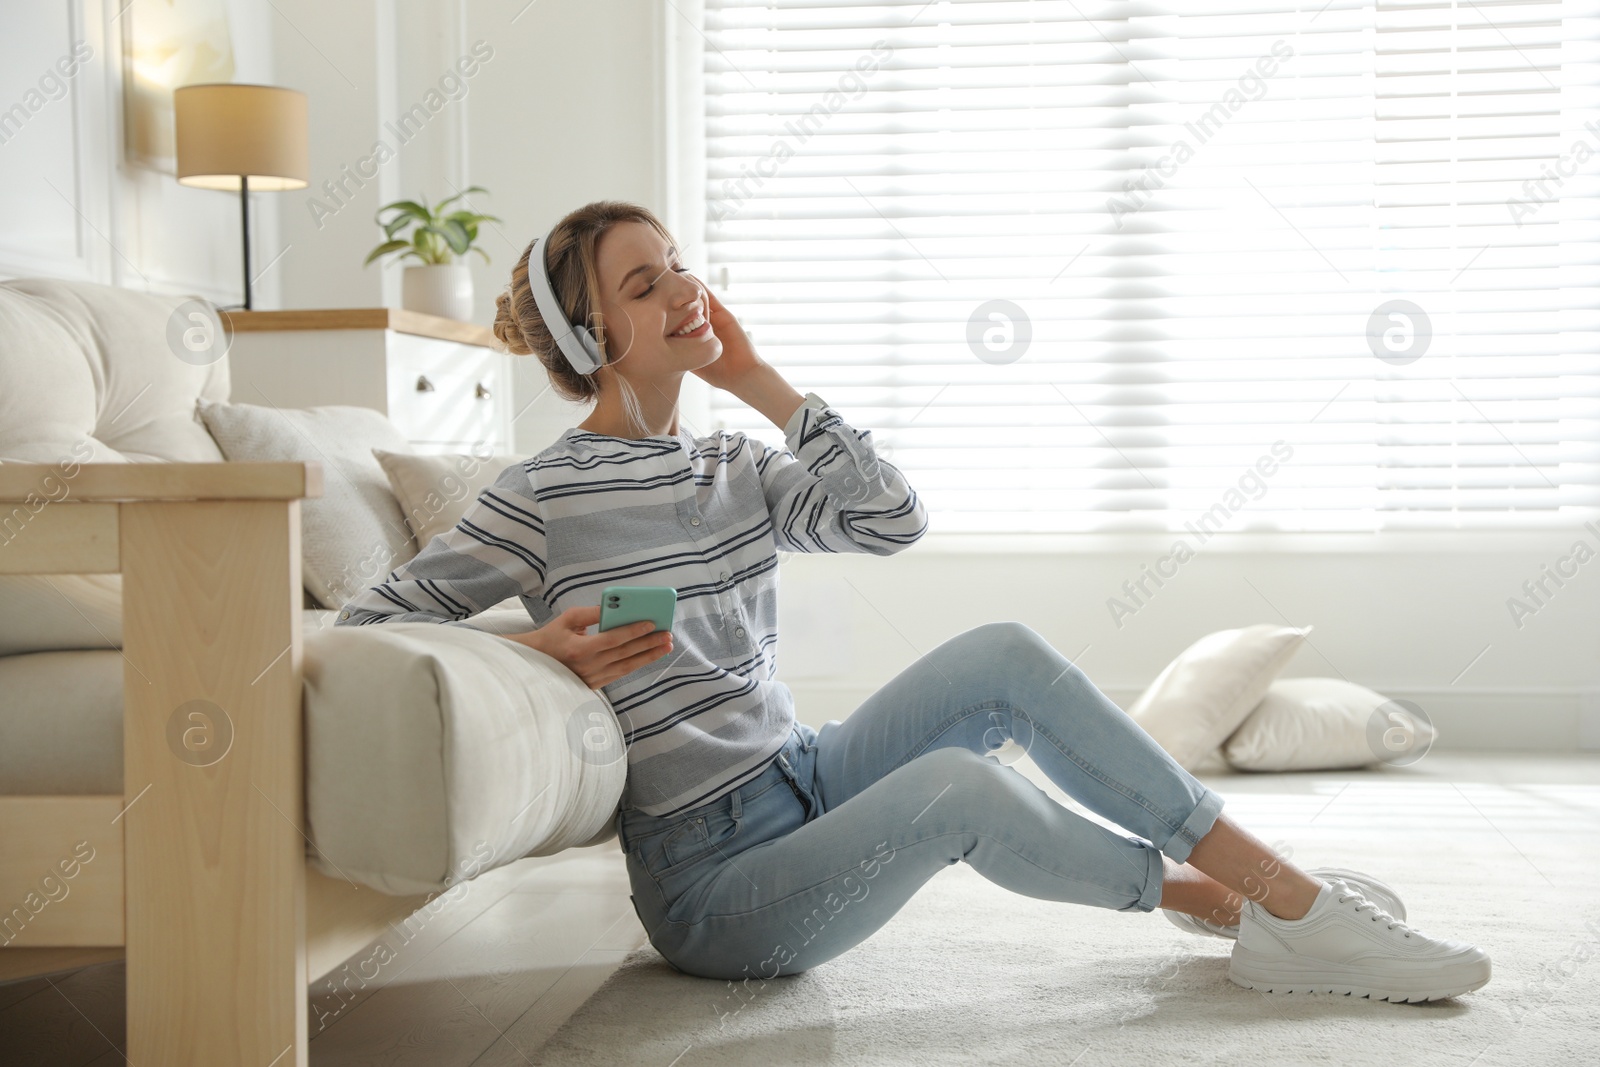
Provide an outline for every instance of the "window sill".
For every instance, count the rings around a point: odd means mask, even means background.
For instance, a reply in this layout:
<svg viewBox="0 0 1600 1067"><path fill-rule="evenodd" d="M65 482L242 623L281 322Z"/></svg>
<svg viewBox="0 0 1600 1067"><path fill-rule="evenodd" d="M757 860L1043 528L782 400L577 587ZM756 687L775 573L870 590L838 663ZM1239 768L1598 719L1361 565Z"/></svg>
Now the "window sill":
<svg viewBox="0 0 1600 1067"><path fill-rule="evenodd" d="M938 554L1080 554L1084 553L1166 555L1181 539L1194 554L1215 552L1257 554L1286 553L1360 554L1483 553L1565 553L1576 540L1583 540L1593 549L1600 545L1600 531L1576 524L1541 530L1493 531L1273 532L1251 531L1213 533L1202 543L1196 535L1181 531L1142 531L1122 533L991 534L927 532L910 550Z"/></svg>

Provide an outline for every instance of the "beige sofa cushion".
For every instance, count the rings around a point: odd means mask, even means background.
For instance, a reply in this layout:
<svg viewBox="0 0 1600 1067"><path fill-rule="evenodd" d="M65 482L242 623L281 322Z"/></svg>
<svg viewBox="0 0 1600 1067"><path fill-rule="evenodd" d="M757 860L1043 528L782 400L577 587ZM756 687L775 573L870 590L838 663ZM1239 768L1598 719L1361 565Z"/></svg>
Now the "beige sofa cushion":
<svg viewBox="0 0 1600 1067"><path fill-rule="evenodd" d="M91 283L41 279L17 279L0 282L0 438L0 461L53 464L67 458L85 462L175 461L216 462L224 457L194 412L196 398L225 402L231 389L226 358L201 366L179 358L168 343L168 327L190 297L155 295Z"/></svg>
<svg viewBox="0 0 1600 1067"><path fill-rule="evenodd" d="M393 894L422 893L444 888L525 856L549 854L610 839L627 772L626 750L616 715L602 696L553 659L517 643L473 629L422 622L327 628L305 639L306 774L308 831L317 848L312 861L329 877L347 877Z"/></svg>
<svg viewBox="0 0 1600 1067"><path fill-rule="evenodd" d="M219 462L225 458L195 413L196 398L225 401L231 389L226 358L200 365L175 355L168 331L183 318L188 297L155 295L91 283L32 278L0 281L0 461L54 465L62 491L68 494L79 464L142 461ZM0 604L26 606L26 610L0 611L0 655L57 648L102 648L120 645L120 625L113 636L104 621L120 602L120 575L53 576L0 576ZM31 510L13 506L0 510L0 537L26 537Z"/></svg>
<svg viewBox="0 0 1600 1067"><path fill-rule="evenodd" d="M106 795L123 793L123 729L122 718L124 663L118 650L52 651L0 657L0 756L0 795Z"/></svg>
<svg viewBox="0 0 1600 1067"><path fill-rule="evenodd" d="M90 574L86 575L33 575L7 576L0 583L0 656L42 651L84 649L113 649L121 647L121 574Z"/></svg>

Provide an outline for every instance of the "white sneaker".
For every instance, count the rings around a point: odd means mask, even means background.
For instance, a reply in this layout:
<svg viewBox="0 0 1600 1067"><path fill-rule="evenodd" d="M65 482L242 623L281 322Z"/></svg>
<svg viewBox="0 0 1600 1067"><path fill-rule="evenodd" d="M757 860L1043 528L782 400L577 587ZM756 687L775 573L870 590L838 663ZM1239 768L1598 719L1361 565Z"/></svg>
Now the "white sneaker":
<svg viewBox="0 0 1600 1067"><path fill-rule="evenodd" d="M1252 901L1245 901L1241 914L1240 933L1232 953L1227 976L1238 985L1266 992L1331 992L1397 1002L1443 999L1478 989L1490 981L1491 961L1483 950L1463 942L1430 938L1379 907L1345 880L1328 880L1305 916L1295 921L1277 918Z"/></svg>
<svg viewBox="0 0 1600 1067"><path fill-rule="evenodd" d="M1398 894L1393 888L1370 875L1346 869L1333 867L1308 868L1307 874L1325 881L1342 879L1395 918L1403 920L1406 916L1405 907ZM1186 931L1202 935L1236 940L1239 935L1239 925L1226 925L1177 911L1164 910L1163 914L1177 927Z"/></svg>

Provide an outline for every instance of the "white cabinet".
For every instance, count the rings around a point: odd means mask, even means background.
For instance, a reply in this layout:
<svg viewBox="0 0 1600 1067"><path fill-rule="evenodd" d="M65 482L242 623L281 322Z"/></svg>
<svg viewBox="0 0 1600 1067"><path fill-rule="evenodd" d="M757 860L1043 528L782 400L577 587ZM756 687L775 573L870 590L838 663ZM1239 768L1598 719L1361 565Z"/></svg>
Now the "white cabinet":
<svg viewBox="0 0 1600 1067"><path fill-rule="evenodd" d="M394 308L221 312L231 335L229 356L232 402L293 408L340 404L366 406L385 413L418 452L512 452L511 356L496 349L492 332L480 326Z"/></svg>

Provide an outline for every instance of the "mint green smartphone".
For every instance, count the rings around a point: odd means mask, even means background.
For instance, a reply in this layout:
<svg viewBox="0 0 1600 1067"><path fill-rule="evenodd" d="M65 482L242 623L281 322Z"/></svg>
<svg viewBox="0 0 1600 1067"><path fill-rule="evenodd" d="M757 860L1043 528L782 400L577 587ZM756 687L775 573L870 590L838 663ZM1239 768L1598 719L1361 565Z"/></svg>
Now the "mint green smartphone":
<svg viewBox="0 0 1600 1067"><path fill-rule="evenodd" d="M603 631L636 622L647 620L654 622L656 631L670 631L675 611L676 591L670 587L632 586L617 585L604 588L602 596L599 630Z"/></svg>

